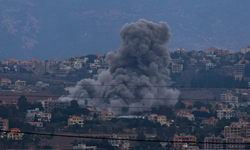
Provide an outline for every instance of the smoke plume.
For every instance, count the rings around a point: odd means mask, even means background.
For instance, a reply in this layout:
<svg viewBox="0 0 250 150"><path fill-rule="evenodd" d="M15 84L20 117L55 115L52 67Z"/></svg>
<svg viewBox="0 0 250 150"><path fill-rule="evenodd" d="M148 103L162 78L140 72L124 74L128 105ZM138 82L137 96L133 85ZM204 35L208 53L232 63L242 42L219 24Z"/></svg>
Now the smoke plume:
<svg viewBox="0 0 250 150"><path fill-rule="evenodd" d="M171 60L169 52L166 45L171 37L170 29L166 22L161 22L157 24L146 20L140 19L136 23L126 24L121 28L120 35L122 42L120 48L115 52L108 52L105 59L109 66L108 70L104 71L97 75L92 79L84 79L78 82L76 86L70 89L70 94L62 99L66 101L74 99L78 101L79 104L86 104L87 100L88 105L97 106L101 109L108 109L115 112L117 114L121 114L121 107L129 108L128 113L136 112L150 109L150 107L156 107L160 105L171 105L175 104L180 93L179 91L168 87L171 83L169 75L170 73L169 69L167 68Z"/></svg>

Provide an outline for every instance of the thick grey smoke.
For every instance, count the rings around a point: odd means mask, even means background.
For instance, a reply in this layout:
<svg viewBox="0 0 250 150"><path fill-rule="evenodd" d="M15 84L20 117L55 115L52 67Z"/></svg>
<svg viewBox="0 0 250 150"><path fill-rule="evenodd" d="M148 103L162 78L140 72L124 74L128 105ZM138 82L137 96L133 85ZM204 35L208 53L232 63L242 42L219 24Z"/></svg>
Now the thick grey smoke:
<svg viewBox="0 0 250 150"><path fill-rule="evenodd" d="M180 93L178 90L167 87L171 82L169 76L170 72L168 68L167 68L171 60L169 52L166 45L170 39L171 35L169 27L164 21L157 24L146 20L140 19L136 23L126 24L121 29L120 34L122 41L120 48L115 52L109 52L106 56L106 60L109 66L109 69L97 75L92 79L84 79L78 82L76 86L70 90L70 94L62 100L69 100L76 99L81 104L85 104L85 100L88 100L88 105L97 106L103 106L99 109L108 109L113 111L118 114L121 113L121 108L115 108L118 107L130 107L129 112L143 111L149 109L148 107L156 107L160 105L171 105L175 104Z"/></svg>

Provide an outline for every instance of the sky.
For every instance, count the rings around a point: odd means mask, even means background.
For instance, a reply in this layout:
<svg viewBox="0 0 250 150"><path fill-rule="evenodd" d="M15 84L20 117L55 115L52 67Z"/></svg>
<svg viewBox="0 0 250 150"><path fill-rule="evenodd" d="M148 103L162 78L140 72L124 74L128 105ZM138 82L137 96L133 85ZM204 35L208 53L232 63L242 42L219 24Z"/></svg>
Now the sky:
<svg viewBox="0 0 250 150"><path fill-rule="evenodd" d="M177 0L126 0L107 0L103 1L97 0L52 0L48 1L40 0L0 0L0 9L1 13L0 18L0 60L12 58L16 58L20 60L27 60L34 57L42 60L56 58L56 59L63 60L73 56L79 56L99 53L104 54L110 51L116 51L119 47L121 43L121 39L119 35L120 30L124 24L128 23L135 22L139 19L144 19L159 23L161 21L167 22L171 29L172 37L168 45L169 50L173 51L180 47L190 50L205 50L212 46L233 51L239 51L241 47L245 47L250 45L250 21L249 19L250 11L249 7L250 1L246 0L239 1L233 0L195 0L191 1Z"/></svg>

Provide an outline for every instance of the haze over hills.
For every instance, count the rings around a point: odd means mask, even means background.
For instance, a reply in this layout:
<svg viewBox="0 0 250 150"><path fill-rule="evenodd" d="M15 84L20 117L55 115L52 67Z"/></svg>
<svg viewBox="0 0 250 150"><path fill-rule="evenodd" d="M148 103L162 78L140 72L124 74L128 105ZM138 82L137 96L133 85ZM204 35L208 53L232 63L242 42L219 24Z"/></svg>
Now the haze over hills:
<svg viewBox="0 0 250 150"><path fill-rule="evenodd" d="M1 12L0 21L0 45L0 59L7 59L13 57L20 59L28 59L34 57L41 59L52 59L50 58L64 59L72 56L89 54L90 53L105 53L112 50L114 51L119 47L121 40L119 36L119 32L121 28L125 23L136 22L138 19L143 18L154 22L165 21L169 24L172 34L172 38L168 46L171 51L179 47L183 47L189 50L195 49L198 50L204 50L211 46L227 49L229 45L230 50L239 50L241 47L249 45L250 33L250 23L249 18L250 12L249 7L250 1L242 1L228 0L214 1L206 0L202 1L198 0L189 1L173 0L129 0L125 1L119 0L112 0L100 1L94 0L90 1L84 0L53 0L49 1L39 0L0 0L0 8Z"/></svg>

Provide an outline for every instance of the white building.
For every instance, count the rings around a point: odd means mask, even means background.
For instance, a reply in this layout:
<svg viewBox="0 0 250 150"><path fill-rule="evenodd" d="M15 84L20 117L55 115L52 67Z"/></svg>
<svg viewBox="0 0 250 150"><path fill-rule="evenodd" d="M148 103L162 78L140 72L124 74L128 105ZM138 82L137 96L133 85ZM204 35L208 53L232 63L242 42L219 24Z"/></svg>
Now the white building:
<svg viewBox="0 0 250 150"><path fill-rule="evenodd" d="M46 83L41 82L43 81L38 81L36 84L37 87L46 87L50 85Z"/></svg>
<svg viewBox="0 0 250 150"><path fill-rule="evenodd" d="M39 108L34 108L36 109L28 110L27 111L26 116L26 120L29 122L33 121L35 117L36 116L40 113Z"/></svg>
<svg viewBox="0 0 250 150"><path fill-rule="evenodd" d="M74 62L74 68L77 69L81 69L82 67L82 63L80 62Z"/></svg>
<svg viewBox="0 0 250 150"><path fill-rule="evenodd" d="M220 109L222 110L217 110L217 117L220 119L224 118L229 119L232 117L234 117L234 110L230 109Z"/></svg>
<svg viewBox="0 0 250 150"><path fill-rule="evenodd" d="M244 48L241 48L241 53L243 54L247 54L245 53L250 52L250 46L245 47L247 48L242 47Z"/></svg>

